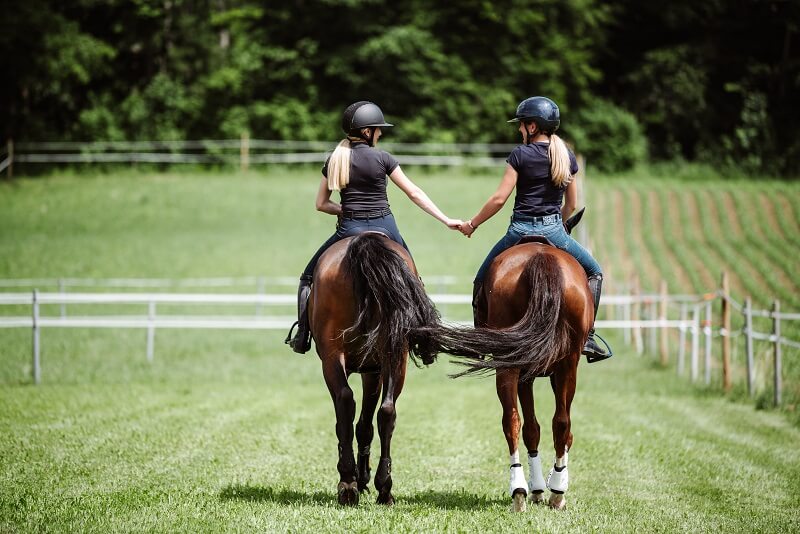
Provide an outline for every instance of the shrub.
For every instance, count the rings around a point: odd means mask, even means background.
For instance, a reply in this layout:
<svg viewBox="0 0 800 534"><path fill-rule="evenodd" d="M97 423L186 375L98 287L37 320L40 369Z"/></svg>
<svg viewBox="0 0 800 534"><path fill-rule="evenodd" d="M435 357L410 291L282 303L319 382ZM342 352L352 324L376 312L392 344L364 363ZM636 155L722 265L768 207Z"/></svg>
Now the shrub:
<svg viewBox="0 0 800 534"><path fill-rule="evenodd" d="M564 137L573 142L575 151L585 156L587 164L604 172L618 172L628 170L645 160L647 153L647 143L641 127L632 114L607 101L598 100L592 105L579 110L568 118L568 124L564 129Z"/></svg>

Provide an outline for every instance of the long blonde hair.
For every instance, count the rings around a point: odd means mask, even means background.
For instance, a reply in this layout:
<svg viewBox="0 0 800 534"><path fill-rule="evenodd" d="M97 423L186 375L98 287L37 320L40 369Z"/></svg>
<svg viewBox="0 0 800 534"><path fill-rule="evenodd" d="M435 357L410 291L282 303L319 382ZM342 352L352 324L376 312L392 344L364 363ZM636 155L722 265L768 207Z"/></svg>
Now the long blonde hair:
<svg viewBox="0 0 800 534"><path fill-rule="evenodd" d="M551 177L554 185L558 187L564 187L570 183L573 177L570 171L570 159L568 150L563 140L554 133L550 135L550 141L548 149L548 155L550 162Z"/></svg>
<svg viewBox="0 0 800 534"><path fill-rule="evenodd" d="M350 174L350 166L352 149L350 138L344 138L337 146L334 150L329 159L327 171L328 187L329 191L339 191L346 188L349 182Z"/></svg>

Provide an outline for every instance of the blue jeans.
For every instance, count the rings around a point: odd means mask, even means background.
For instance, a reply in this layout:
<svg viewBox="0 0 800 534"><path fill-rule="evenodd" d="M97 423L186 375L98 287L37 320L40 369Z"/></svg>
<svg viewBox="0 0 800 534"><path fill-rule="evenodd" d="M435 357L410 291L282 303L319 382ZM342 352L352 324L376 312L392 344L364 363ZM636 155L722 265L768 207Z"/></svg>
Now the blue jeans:
<svg viewBox="0 0 800 534"><path fill-rule="evenodd" d="M311 259L303 272L302 277L306 277L310 280L316 265L322 254L331 246L340 240L351 236L370 231L379 232L387 236L394 241L403 246L406 250L410 252L398 229L393 216L390 212L389 214L381 217L371 218L347 218L339 217L337 224L336 231L318 250Z"/></svg>
<svg viewBox="0 0 800 534"><path fill-rule="evenodd" d="M592 257L590 253L569 235L565 230L560 216L538 217L534 218L514 215L506 233L490 251L477 273L474 282L482 282L492 262L498 255L518 242L525 235L541 235L547 238L558 248L567 252L575 258L585 270L588 277L602 274L602 270L598 262Z"/></svg>

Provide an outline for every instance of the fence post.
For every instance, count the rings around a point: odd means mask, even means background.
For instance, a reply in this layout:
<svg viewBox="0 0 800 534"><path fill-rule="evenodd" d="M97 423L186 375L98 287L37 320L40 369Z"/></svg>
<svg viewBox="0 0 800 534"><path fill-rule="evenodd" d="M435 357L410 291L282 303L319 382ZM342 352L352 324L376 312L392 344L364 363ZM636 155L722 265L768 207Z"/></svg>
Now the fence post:
<svg viewBox="0 0 800 534"><path fill-rule="evenodd" d="M154 323L156 315L156 303L152 300L149 304L147 338L147 358L148 362L152 362L154 357L154 345L155 327Z"/></svg>
<svg viewBox="0 0 800 534"><path fill-rule="evenodd" d="M632 295L634 299L632 306L631 320L637 322L641 319L641 315L640 311L641 307L640 298L640 287L638 275L634 275L632 283ZM644 351L641 327L637 326L632 326L631 330L632 330L633 339L637 354L641 355Z"/></svg>
<svg viewBox="0 0 800 534"><path fill-rule="evenodd" d="M14 148L13 139L9 138L7 142L8 161L7 174L6 176L8 180L12 180L13 176Z"/></svg>
<svg viewBox="0 0 800 534"><path fill-rule="evenodd" d="M683 323L687 320L687 304L683 302L680 305L680 318L681 324L679 327L679 350L677 370L678 375L682 375L685 367L685 353L686 329Z"/></svg>
<svg viewBox="0 0 800 534"><path fill-rule="evenodd" d="M38 385L41 379L40 358L40 342L39 311L38 290L34 288L32 300L32 319L33 323L32 340L33 349L32 362L32 368L34 384Z"/></svg>
<svg viewBox="0 0 800 534"><path fill-rule="evenodd" d="M754 373L753 350L752 325L752 306L751 297L747 296L745 300L745 331L746 349L747 383L748 393L751 398L754 394Z"/></svg>
<svg viewBox="0 0 800 534"><path fill-rule="evenodd" d="M705 338L705 384L710 386L711 380L712 356L712 337L713 333L712 314L712 304L711 300L707 300L705 306L705 324L704 328Z"/></svg>
<svg viewBox="0 0 800 534"><path fill-rule="evenodd" d="M727 271L722 271L722 327L721 329L723 377L723 387L725 392L729 392L731 388L730 369L730 314L729 291L729 283Z"/></svg>
<svg viewBox="0 0 800 534"><path fill-rule="evenodd" d="M249 167L249 132L245 131L241 133L240 146L240 169L243 173L248 171Z"/></svg>
<svg viewBox="0 0 800 534"><path fill-rule="evenodd" d="M668 291L667 282L662 279L660 286L660 306L659 317L660 321L666 322L668 315ZM660 362L662 366L666 366L668 363L668 330L665 325L662 325L660 329Z"/></svg>
<svg viewBox="0 0 800 534"><path fill-rule="evenodd" d="M780 303L775 299L773 307L773 324L774 346L774 400L775 406L780 406L782 401L782 365L781 342L780 315Z"/></svg>

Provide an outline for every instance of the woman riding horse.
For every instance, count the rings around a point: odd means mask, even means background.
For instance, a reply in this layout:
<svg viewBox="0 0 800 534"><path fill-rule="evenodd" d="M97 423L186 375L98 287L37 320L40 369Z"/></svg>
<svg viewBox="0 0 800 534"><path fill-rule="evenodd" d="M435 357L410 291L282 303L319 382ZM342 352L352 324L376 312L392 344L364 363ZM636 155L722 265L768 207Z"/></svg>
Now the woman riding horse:
<svg viewBox="0 0 800 534"><path fill-rule="evenodd" d="M536 96L525 99L518 105L515 116L509 123L518 123L523 143L515 148L508 157L504 176L498 188L476 215L461 226L462 233L468 237L484 222L500 211L515 188L517 192L511 223L506 233L490 251L477 273L474 281L473 302L476 327L481 324L481 303L486 300L482 290L485 275L495 257L528 235L542 235L575 258L585 270L593 296L596 316L601 294L603 274L600 266L590 253L568 234L562 222L575 210L577 202L577 182L573 179L579 168L574 155L555 132L560 124L559 107L549 98ZM610 351L599 346L594 339L593 326L582 352L590 363L606 359L612 355Z"/></svg>
<svg viewBox="0 0 800 534"><path fill-rule="evenodd" d="M298 293L298 320L291 328L286 341L296 353L305 353L310 349L311 335L308 322L307 306L314 270L321 255L333 244L346 237L369 231L382 233L408 250L407 246L400 234L389 206L387 196L387 175L416 205L451 229L459 229L462 221L448 218L425 193L406 176L396 159L390 153L375 148L382 134L382 128L394 126L386 122L382 111L376 104L366 101L358 101L345 108L342 119L342 128L346 135L327 160L322 170L323 177L320 183L316 199L316 210L337 216L338 220L335 233L321 246L311 259L300 277ZM341 203L333 202L330 197L333 190L340 193ZM292 338L292 331L296 325L298 330Z"/></svg>

